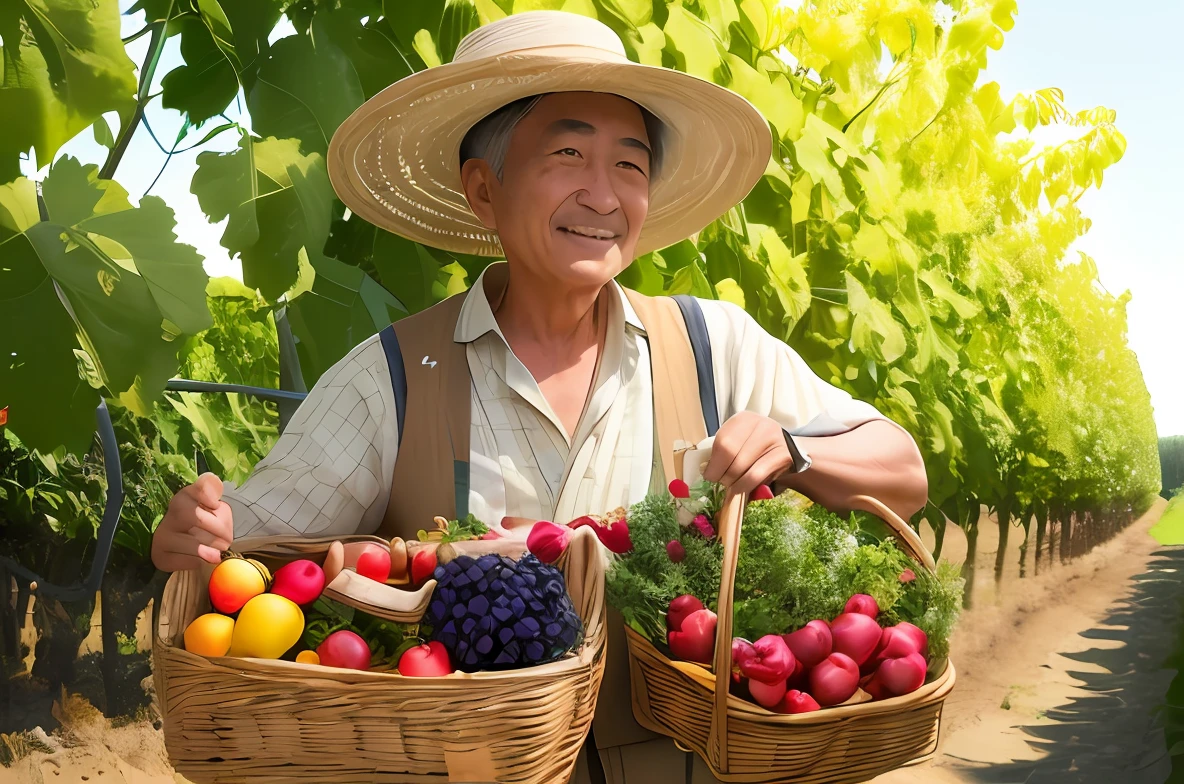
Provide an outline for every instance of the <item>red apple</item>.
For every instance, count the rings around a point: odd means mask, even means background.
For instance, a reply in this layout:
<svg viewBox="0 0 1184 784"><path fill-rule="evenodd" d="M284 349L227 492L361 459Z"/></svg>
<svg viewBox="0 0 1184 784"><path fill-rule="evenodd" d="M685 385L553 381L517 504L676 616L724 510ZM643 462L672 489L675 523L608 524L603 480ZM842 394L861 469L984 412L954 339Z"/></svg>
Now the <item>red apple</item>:
<svg viewBox="0 0 1184 784"><path fill-rule="evenodd" d="M927 657L927 635L923 630L911 623L902 621L895 626L899 633L906 635L911 638L914 644L916 652L920 653L922 657Z"/></svg>
<svg viewBox="0 0 1184 784"><path fill-rule="evenodd" d="M368 670L370 665L371 652L365 640L353 631L343 629L332 633L326 638L316 650L319 658L319 663L324 666L362 670Z"/></svg>
<svg viewBox="0 0 1184 784"><path fill-rule="evenodd" d="M390 548L375 544L368 547L359 555L355 568L358 574L378 582L386 582L390 575L392 562Z"/></svg>
<svg viewBox="0 0 1184 784"><path fill-rule="evenodd" d="M874 680L878 680L882 683L886 690L895 695L903 695L916 690L924 683L927 667L925 659L918 653L911 653L904 657L885 660L877 670Z"/></svg>
<svg viewBox="0 0 1184 784"><path fill-rule="evenodd" d="M325 575L321 567L311 560L301 559L286 564L277 569L274 575L271 592L284 597L298 605L307 605L320 597L325 585Z"/></svg>
<svg viewBox="0 0 1184 784"><path fill-rule="evenodd" d="M436 677L450 674L453 670L447 649L439 641L432 641L426 644L413 647L404 652L400 658L398 665L398 672L404 676L419 677Z"/></svg>
<svg viewBox="0 0 1184 784"><path fill-rule="evenodd" d="M804 713L819 710L821 705L809 694L796 689L792 689L787 691L783 699L774 709L778 712L788 714Z"/></svg>
<svg viewBox="0 0 1184 784"><path fill-rule="evenodd" d="M426 548L417 551L412 558L410 571L412 584L418 586L427 581L433 574L437 566L437 556L434 548Z"/></svg>
<svg viewBox="0 0 1184 784"><path fill-rule="evenodd" d="M778 705L786 695L786 682L782 680L768 685L756 680L748 679L748 687L754 701L763 707L771 709Z"/></svg>
<svg viewBox="0 0 1184 784"><path fill-rule="evenodd" d="M843 613L832 622L831 627L834 651L846 654L858 665L862 664L870 657L880 640L882 631L876 621L868 616L860 613Z"/></svg>
<svg viewBox="0 0 1184 784"><path fill-rule="evenodd" d="M879 608L876 601L872 596L865 594L854 594L847 602L844 609L844 613L858 613L866 615L874 619L879 615Z"/></svg>
<svg viewBox="0 0 1184 784"><path fill-rule="evenodd" d="M832 651L833 641L830 627L825 620L812 620L803 628L791 633L783 635L784 640L797 660L807 669L811 668L827 657Z"/></svg>
<svg viewBox="0 0 1184 784"><path fill-rule="evenodd" d="M863 680L860 687L871 696L873 700L880 700L889 698L893 696L884 686L880 679L873 674Z"/></svg>
<svg viewBox="0 0 1184 784"><path fill-rule="evenodd" d="M689 614L682 622L680 630L668 632L668 645L675 657L681 660L706 664L712 664L717 618L715 613L707 609L702 609Z"/></svg>
<svg viewBox="0 0 1184 784"><path fill-rule="evenodd" d="M809 676L810 692L821 706L831 706L844 702L854 695L859 685L859 667L848 655L835 651L811 670Z"/></svg>
<svg viewBox="0 0 1184 784"><path fill-rule="evenodd" d="M679 596L672 600L666 614L666 623L668 632L681 630L684 619L694 612L705 609L703 603L695 596L687 594Z"/></svg>
<svg viewBox="0 0 1184 784"><path fill-rule="evenodd" d="M749 501L759 501L768 500L774 498L774 495L771 488L766 484L761 484L751 493Z"/></svg>

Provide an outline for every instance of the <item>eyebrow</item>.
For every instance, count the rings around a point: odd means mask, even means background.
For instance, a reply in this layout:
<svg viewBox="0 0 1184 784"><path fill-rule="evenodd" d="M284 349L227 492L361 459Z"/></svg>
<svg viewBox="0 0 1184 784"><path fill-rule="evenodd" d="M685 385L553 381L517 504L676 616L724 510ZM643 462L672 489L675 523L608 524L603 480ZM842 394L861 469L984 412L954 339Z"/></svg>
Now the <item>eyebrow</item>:
<svg viewBox="0 0 1184 784"><path fill-rule="evenodd" d="M547 128L545 132L549 136L569 132L581 135L592 135L596 133L596 127L584 121L568 118L553 121ZM646 152L652 163L653 153L649 145L638 139L631 137L623 137L618 142L624 146L632 147Z"/></svg>

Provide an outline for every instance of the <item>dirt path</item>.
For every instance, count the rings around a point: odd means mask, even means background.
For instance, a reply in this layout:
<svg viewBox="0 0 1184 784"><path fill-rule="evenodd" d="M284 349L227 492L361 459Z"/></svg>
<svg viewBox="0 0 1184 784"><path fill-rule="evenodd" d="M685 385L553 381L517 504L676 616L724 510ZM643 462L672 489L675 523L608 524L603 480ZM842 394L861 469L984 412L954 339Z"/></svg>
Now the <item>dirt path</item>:
<svg viewBox="0 0 1184 784"><path fill-rule="evenodd" d="M1011 529L1003 591L995 595L993 567L998 538L995 522L984 519L980 525L976 607L964 615L952 642L952 657L958 669L958 683L945 708L939 752L933 761L878 777L875 784L949 784L953 782L1120 782L1127 784L1163 784L1170 769L1161 731L1156 729L1151 714L1175 673L1160 666L1175 644L1184 596L1184 548L1161 548L1147 533L1164 509L1162 500L1130 528L1067 566L1042 566L1040 575L1017 579L1021 529ZM168 765L160 732L144 721L114 728L83 700L68 698L56 710L67 731L47 739L57 747L54 753L34 752L11 768L0 768L0 784L72 784L85 781L97 784L184 784ZM947 534L943 556L958 563L965 558L966 540L956 528Z"/></svg>
<svg viewBox="0 0 1184 784"><path fill-rule="evenodd" d="M1170 769L1161 731L1155 729L1152 714L1176 671L1160 668L1175 643L1184 595L1184 548L1162 548L1148 533L1166 505L1161 499L1148 513L1118 536L1071 563L1019 580L1017 529L1012 529L1008 573L999 596L994 596L993 562L998 540L996 525L980 523L977 606L964 615L951 642L951 656L958 668L958 682L944 709L940 749L934 761L878 777L875 784L944 784L948 782L1110 782L1163 784ZM946 553L954 562L964 558L965 540L957 530L946 540Z"/></svg>

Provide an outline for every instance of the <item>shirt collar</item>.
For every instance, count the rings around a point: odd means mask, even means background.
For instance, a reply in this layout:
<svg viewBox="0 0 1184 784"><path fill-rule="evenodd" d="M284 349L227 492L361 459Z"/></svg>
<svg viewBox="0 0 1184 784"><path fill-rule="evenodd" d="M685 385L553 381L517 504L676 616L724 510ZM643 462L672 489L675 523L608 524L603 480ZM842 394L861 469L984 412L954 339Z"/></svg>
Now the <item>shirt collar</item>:
<svg viewBox="0 0 1184 784"><path fill-rule="evenodd" d="M465 296L454 334L454 341L460 343L471 343L491 331L504 339L493 313L490 299L499 300L507 282L507 262L502 261L491 264L484 269ZM640 319L626 296L623 288L615 280L608 283L621 304L625 325L644 335L645 331Z"/></svg>

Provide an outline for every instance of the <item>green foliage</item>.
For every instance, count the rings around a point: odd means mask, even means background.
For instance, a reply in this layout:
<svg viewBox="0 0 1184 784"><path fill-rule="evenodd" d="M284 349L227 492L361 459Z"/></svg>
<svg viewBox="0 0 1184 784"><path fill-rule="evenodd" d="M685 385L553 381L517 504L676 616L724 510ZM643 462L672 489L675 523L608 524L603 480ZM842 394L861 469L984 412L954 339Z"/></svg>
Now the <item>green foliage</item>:
<svg viewBox="0 0 1184 784"><path fill-rule="evenodd" d="M1161 495L1167 498L1184 486L1184 435L1179 435L1158 438L1158 448L1161 473Z"/></svg>
<svg viewBox="0 0 1184 784"><path fill-rule="evenodd" d="M40 220L35 185L24 177L0 188L0 253L6 261L0 295L0 350L7 361L0 363L0 385L10 409L10 427L30 446L47 453L63 444L76 454L86 449L94 432L94 410L101 391L144 416L177 370L176 339L202 330L211 323L203 294L207 277L194 248L175 242L173 213L158 197L144 196L139 207L132 206L125 191L112 181L97 178L97 166L83 166L69 156L55 163L43 185L46 220Z"/></svg>

